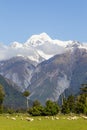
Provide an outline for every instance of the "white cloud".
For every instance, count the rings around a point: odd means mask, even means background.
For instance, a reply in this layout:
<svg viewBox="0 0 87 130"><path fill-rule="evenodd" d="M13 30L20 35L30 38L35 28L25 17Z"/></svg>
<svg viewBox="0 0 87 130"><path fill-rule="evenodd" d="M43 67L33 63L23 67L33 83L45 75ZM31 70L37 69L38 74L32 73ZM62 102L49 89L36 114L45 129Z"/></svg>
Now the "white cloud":
<svg viewBox="0 0 87 130"><path fill-rule="evenodd" d="M11 45L7 46L3 44L0 44L0 60L3 60L11 58L17 56L21 55L22 56L26 56L31 59L35 61L41 62L39 61L41 56L42 57L45 59L48 59L53 56L57 54L60 54L64 52L65 50L65 42L62 42L63 44L61 45L61 41L56 40L56 41L51 39L47 34L41 33L43 34L37 35L35 35L33 36L23 44L17 42L13 42ZM33 42L34 40L34 44Z"/></svg>

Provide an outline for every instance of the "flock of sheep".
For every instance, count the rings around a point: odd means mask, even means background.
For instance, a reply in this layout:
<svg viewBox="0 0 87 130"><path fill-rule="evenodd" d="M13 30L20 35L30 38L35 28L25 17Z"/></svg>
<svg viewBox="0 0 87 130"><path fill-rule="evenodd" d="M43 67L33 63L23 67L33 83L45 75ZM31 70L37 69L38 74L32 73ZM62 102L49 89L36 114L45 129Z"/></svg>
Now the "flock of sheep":
<svg viewBox="0 0 87 130"><path fill-rule="evenodd" d="M57 116L53 116L49 117L51 116L46 116L41 118L42 117L38 117L36 118L39 122L40 121L44 119L42 118L46 119L55 120L63 119L72 120L76 120L80 118L86 119L87 121L87 116L81 115L83 116L70 116L60 117L60 118ZM31 122L35 120L35 118L32 117L26 116L27 117L21 116L18 118L21 120L31 121ZM8 119L15 120L13 121L17 120L18 116L14 116L14 117L7 115L6 118Z"/></svg>

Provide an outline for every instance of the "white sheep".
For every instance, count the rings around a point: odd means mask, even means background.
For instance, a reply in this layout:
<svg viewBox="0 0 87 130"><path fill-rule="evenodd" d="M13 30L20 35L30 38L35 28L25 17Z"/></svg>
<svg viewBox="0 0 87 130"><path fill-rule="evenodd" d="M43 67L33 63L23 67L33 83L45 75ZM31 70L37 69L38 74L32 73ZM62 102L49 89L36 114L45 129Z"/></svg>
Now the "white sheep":
<svg viewBox="0 0 87 130"><path fill-rule="evenodd" d="M26 120L29 121L33 121L35 119L27 117L26 116Z"/></svg>
<svg viewBox="0 0 87 130"><path fill-rule="evenodd" d="M83 119L87 119L87 116L83 116L82 115Z"/></svg>
<svg viewBox="0 0 87 130"><path fill-rule="evenodd" d="M56 120L59 120L59 117L55 117Z"/></svg>
<svg viewBox="0 0 87 130"><path fill-rule="evenodd" d="M44 117L47 119L49 119L49 117L47 116Z"/></svg>
<svg viewBox="0 0 87 130"><path fill-rule="evenodd" d="M71 117L66 118L69 120L77 120L79 118L75 116Z"/></svg>
<svg viewBox="0 0 87 130"><path fill-rule="evenodd" d="M16 118L14 117L10 118L13 120L16 120Z"/></svg>
<svg viewBox="0 0 87 130"><path fill-rule="evenodd" d="M52 115L52 120L54 120L54 117Z"/></svg>

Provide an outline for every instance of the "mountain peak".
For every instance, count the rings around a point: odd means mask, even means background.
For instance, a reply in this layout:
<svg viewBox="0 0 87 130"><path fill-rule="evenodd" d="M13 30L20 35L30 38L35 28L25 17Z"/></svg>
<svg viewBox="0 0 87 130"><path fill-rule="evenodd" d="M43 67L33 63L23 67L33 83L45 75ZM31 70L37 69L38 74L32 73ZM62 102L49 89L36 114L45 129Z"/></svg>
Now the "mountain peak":
<svg viewBox="0 0 87 130"><path fill-rule="evenodd" d="M39 35L39 36L44 39L48 40L52 40L51 39L48 35L48 34L44 32Z"/></svg>
<svg viewBox="0 0 87 130"><path fill-rule="evenodd" d="M36 46L43 43L47 41L51 41L52 40L46 33L42 33L37 35L32 35L27 41L25 44L30 44L34 46Z"/></svg>
<svg viewBox="0 0 87 130"><path fill-rule="evenodd" d="M82 47L84 45L78 41L73 41L71 42L65 46L69 48L73 47L77 48L75 47Z"/></svg>

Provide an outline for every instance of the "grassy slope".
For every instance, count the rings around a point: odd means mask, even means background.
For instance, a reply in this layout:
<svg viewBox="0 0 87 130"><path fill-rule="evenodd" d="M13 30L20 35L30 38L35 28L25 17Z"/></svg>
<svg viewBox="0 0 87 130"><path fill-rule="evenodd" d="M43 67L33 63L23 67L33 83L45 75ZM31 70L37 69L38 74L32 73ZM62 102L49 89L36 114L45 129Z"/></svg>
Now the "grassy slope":
<svg viewBox="0 0 87 130"><path fill-rule="evenodd" d="M41 117L41 121L38 120L39 117L33 117L34 119L34 121L30 122L25 119L27 117L23 115L23 120L19 119L21 118L21 115L15 118L17 119L15 121L11 119L11 118L10 116L8 120L5 115L1 115L0 118L0 130L29 130L27 129L32 130L87 130L87 120L82 119L82 118L77 119L79 120L70 120L70 121L66 119L62 119L64 118L62 117L61 116L59 120L52 120L50 116L50 119L45 119L45 117Z"/></svg>

